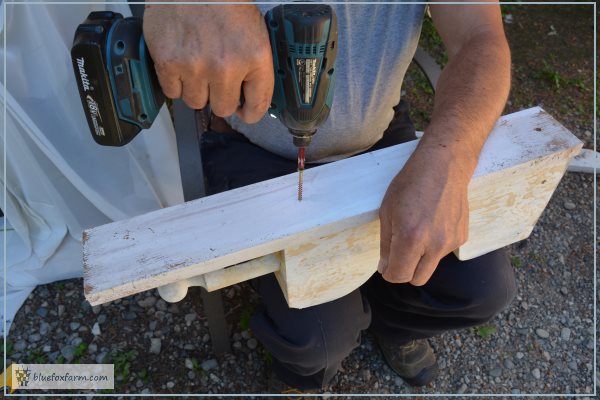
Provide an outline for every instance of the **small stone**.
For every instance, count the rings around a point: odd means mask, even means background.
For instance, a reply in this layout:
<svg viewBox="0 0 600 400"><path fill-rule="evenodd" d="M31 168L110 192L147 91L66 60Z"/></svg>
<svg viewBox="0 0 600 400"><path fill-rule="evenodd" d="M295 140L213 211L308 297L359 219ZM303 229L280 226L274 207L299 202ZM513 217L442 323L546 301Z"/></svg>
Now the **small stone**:
<svg viewBox="0 0 600 400"><path fill-rule="evenodd" d="M247 347L252 350L256 348L257 346L257 340L253 338L252 338L247 341Z"/></svg>
<svg viewBox="0 0 600 400"><path fill-rule="evenodd" d="M464 394L467 389L468 388L466 384L463 383L459 389L458 389L457 393L460 394Z"/></svg>
<svg viewBox="0 0 600 400"><path fill-rule="evenodd" d="M74 359L75 355L75 347L70 345L69 345L62 347L60 350L61 355L64 357L67 362L71 362Z"/></svg>
<svg viewBox="0 0 600 400"><path fill-rule="evenodd" d="M69 325L69 326L72 331L75 331L82 325L78 322L71 322Z"/></svg>
<svg viewBox="0 0 600 400"><path fill-rule="evenodd" d="M588 130L586 130L585 129L584 134L586 137L590 137L592 136L592 132Z"/></svg>
<svg viewBox="0 0 600 400"><path fill-rule="evenodd" d="M516 355L517 359L522 359L524 357L524 353L520 352L517 352Z"/></svg>
<svg viewBox="0 0 600 400"><path fill-rule="evenodd" d="M185 344L184 346L184 350L189 350L187 351L195 350L196 347L192 344Z"/></svg>
<svg viewBox="0 0 600 400"><path fill-rule="evenodd" d="M93 305L92 310L95 315L99 314L101 310L101 306L99 305L95 306L94 307Z"/></svg>
<svg viewBox="0 0 600 400"><path fill-rule="evenodd" d="M171 381L169 381L168 383L167 381L166 387L170 389L174 387L175 385L175 383Z"/></svg>
<svg viewBox="0 0 600 400"><path fill-rule="evenodd" d="M79 346L83 341L84 340L80 337L76 337L72 339L71 344L74 346Z"/></svg>
<svg viewBox="0 0 600 400"><path fill-rule="evenodd" d="M510 359L506 359L505 361L504 359L504 367L508 369L513 369L515 365L514 364Z"/></svg>
<svg viewBox="0 0 600 400"><path fill-rule="evenodd" d="M204 343L208 343L210 340L210 335L208 334L204 334L202 338L202 342Z"/></svg>
<svg viewBox="0 0 600 400"><path fill-rule="evenodd" d="M560 292L562 294L566 296L567 294L568 296L568 289L565 287L561 287Z"/></svg>
<svg viewBox="0 0 600 400"><path fill-rule="evenodd" d="M26 349L27 347L27 345L26 341L22 340L20 340L14 344L13 348L15 352L20 352Z"/></svg>
<svg viewBox="0 0 600 400"><path fill-rule="evenodd" d="M108 353L106 352L101 352L96 356L95 360L97 364L101 364L104 363L105 359L106 358Z"/></svg>
<svg viewBox="0 0 600 400"><path fill-rule="evenodd" d="M196 376L197 375L193 372L195 371L188 371L187 375L190 380L193 380Z"/></svg>
<svg viewBox="0 0 600 400"><path fill-rule="evenodd" d="M103 324L106 321L107 317L105 314L100 314L102 315L99 315L97 320L99 324Z"/></svg>
<svg viewBox="0 0 600 400"><path fill-rule="evenodd" d="M594 343L592 339L591 339L587 341L585 346L586 346L587 349L592 350L594 349Z"/></svg>
<svg viewBox="0 0 600 400"><path fill-rule="evenodd" d="M167 304L163 299L159 299L155 304L155 306L157 310L165 312L167 309Z"/></svg>
<svg viewBox="0 0 600 400"><path fill-rule="evenodd" d="M138 305L143 308L149 308L153 306L154 306L157 301L156 297L152 296L149 296L144 299L137 302Z"/></svg>
<svg viewBox="0 0 600 400"><path fill-rule="evenodd" d="M161 339L159 338L151 338L150 341L150 350L149 348L150 353L157 354L159 354L161 350Z"/></svg>
<svg viewBox="0 0 600 400"><path fill-rule="evenodd" d="M201 363L201 366L203 370L208 371L212 369L214 369L218 367L218 364L216 360L214 359L208 359L210 360L206 360Z"/></svg>
<svg viewBox="0 0 600 400"><path fill-rule="evenodd" d="M92 354L97 352L97 345L94 343L90 343L92 344L89 344L87 349L88 351L88 353Z"/></svg>
<svg viewBox="0 0 600 400"><path fill-rule="evenodd" d="M498 368L495 368L490 371L490 375L493 377L500 377L502 374L502 369L500 367L496 367Z"/></svg>
<svg viewBox="0 0 600 400"><path fill-rule="evenodd" d="M196 320L197 316L197 314L195 313L188 313L190 314L186 314L184 318L187 325L189 326L192 322Z"/></svg>
<svg viewBox="0 0 600 400"><path fill-rule="evenodd" d="M248 330L245 330L241 332L241 334L242 338L247 339L249 339L251 336Z"/></svg>
<svg viewBox="0 0 600 400"><path fill-rule="evenodd" d="M46 335L49 331L50 330L50 326L48 323L44 322L43 321L40 325L39 333L42 335Z"/></svg>
<svg viewBox="0 0 600 400"><path fill-rule="evenodd" d="M238 341L242 339L242 338L241 334L240 334L236 332L232 335L232 339L235 341Z"/></svg>
<svg viewBox="0 0 600 400"><path fill-rule="evenodd" d="M58 305L57 309L57 313L59 317L63 315L65 308L65 306L61 304L62 305Z"/></svg>
<svg viewBox="0 0 600 400"><path fill-rule="evenodd" d="M187 358L186 357L184 364L185 362L185 367L189 369L193 369L193 363L191 359Z"/></svg>
<svg viewBox="0 0 600 400"><path fill-rule="evenodd" d="M574 360L568 363L569 368L573 369L571 370L576 370L578 369L578 365L576 361Z"/></svg>
<svg viewBox="0 0 600 400"><path fill-rule="evenodd" d="M532 374L534 377L534 378L539 380L541 377L541 373L539 369L537 368L536 368L532 370Z"/></svg>
<svg viewBox="0 0 600 400"><path fill-rule="evenodd" d="M148 388L146 388L142 390L141 393L142 394L150 394L150 389Z"/></svg>
<svg viewBox="0 0 600 400"><path fill-rule="evenodd" d="M98 322L95 322L91 331L91 333L95 336L99 336L101 333L100 327Z"/></svg>
<svg viewBox="0 0 600 400"><path fill-rule="evenodd" d="M544 338L545 339L549 337L550 336L548 332L548 331L545 330L541 328L537 328L539 329L536 329L536 333L540 338Z"/></svg>
<svg viewBox="0 0 600 400"><path fill-rule="evenodd" d="M542 356L546 361L550 361L551 357L550 353L546 351L545 350L542 354Z"/></svg>
<svg viewBox="0 0 600 400"><path fill-rule="evenodd" d="M123 312L122 318L125 320L134 320L137 318L137 314L135 312L129 311L124 313Z"/></svg>
<svg viewBox="0 0 600 400"><path fill-rule="evenodd" d="M519 394L521 393L519 389L517 388L513 388L511 391L512 394Z"/></svg>
<svg viewBox="0 0 600 400"><path fill-rule="evenodd" d="M36 313L41 317L44 318L48 315L48 310L45 308L42 307L38 309Z"/></svg>
<svg viewBox="0 0 600 400"><path fill-rule="evenodd" d="M28 341L31 342L36 342L40 340L41 339L41 335L38 333L33 333L35 334L31 334L28 338Z"/></svg>
<svg viewBox="0 0 600 400"><path fill-rule="evenodd" d="M570 200L566 200L563 205L565 209L570 210L574 210L576 207L576 205L572 202Z"/></svg>
<svg viewBox="0 0 600 400"><path fill-rule="evenodd" d="M44 353L45 351L46 353L51 351L51 346L49 345L44 345L42 349Z"/></svg>

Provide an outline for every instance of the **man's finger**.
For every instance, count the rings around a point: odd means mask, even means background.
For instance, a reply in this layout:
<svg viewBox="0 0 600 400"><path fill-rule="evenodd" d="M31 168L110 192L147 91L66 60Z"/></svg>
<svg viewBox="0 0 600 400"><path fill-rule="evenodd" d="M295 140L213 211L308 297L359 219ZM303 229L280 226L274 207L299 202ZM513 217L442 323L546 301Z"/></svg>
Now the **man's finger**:
<svg viewBox="0 0 600 400"><path fill-rule="evenodd" d="M270 106L274 87L274 78L272 73L256 73L248 76L243 85L244 103L238 111L238 115L247 123L256 123L262 118Z"/></svg>
<svg viewBox="0 0 600 400"><path fill-rule="evenodd" d="M182 95L183 86L178 72L175 67L171 65L164 64L162 65L155 65L155 69L160 85L165 96L173 99L180 98Z"/></svg>
<svg viewBox="0 0 600 400"><path fill-rule="evenodd" d="M209 84L209 89L210 95L209 100L211 105L211 109L214 114L220 117L228 117L235 113L239 106L240 101L241 85L242 84L241 80L230 78L217 81L211 81Z"/></svg>
<svg viewBox="0 0 600 400"><path fill-rule="evenodd" d="M410 283L415 286L421 286L427 283L430 278L439 264L440 258L433 253L426 253L421 258L418 263L413 276L412 280L410 280Z"/></svg>
<svg viewBox="0 0 600 400"><path fill-rule="evenodd" d="M390 246L387 269L383 275L383 278L388 281L394 283L401 283L410 282L413 278L415 269L423 253L422 248L416 243L407 243L400 240L397 235L392 235Z"/></svg>
<svg viewBox="0 0 600 400"><path fill-rule="evenodd" d="M201 109L205 107L208 101L209 95L209 89L208 82L201 80L186 80L183 85L182 99L190 108L195 109Z"/></svg>

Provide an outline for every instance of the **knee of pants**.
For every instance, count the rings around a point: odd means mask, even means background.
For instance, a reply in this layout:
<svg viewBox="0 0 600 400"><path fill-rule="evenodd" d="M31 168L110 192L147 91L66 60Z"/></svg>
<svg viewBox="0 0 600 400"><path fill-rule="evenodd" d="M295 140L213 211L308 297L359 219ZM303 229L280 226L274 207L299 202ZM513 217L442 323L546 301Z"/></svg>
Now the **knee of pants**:
<svg viewBox="0 0 600 400"><path fill-rule="evenodd" d="M251 326L255 336L259 339L278 361L296 374L304 376L315 374L326 369L336 369L344 358L348 356L353 349L359 345L361 331L367 328L370 322L370 312L368 304L361 298L359 291L355 293L331 302L301 310L289 309L282 313L269 311L268 307L263 307L252 317Z"/></svg>
<svg viewBox="0 0 600 400"><path fill-rule="evenodd" d="M461 286L465 290L462 294L467 305L466 310L466 315L476 323L486 322L503 310L511 303L516 294L516 283L513 268L505 251L501 249L461 263L464 264L460 276Z"/></svg>

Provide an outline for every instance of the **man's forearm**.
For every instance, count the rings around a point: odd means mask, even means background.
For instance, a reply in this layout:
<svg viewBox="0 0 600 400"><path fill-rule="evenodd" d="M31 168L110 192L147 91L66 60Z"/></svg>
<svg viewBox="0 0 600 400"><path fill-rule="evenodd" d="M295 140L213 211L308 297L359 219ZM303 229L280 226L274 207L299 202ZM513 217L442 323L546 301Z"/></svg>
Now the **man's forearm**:
<svg viewBox="0 0 600 400"><path fill-rule="evenodd" d="M510 89L510 53L504 36L491 33L476 34L454 54L450 56L450 61L444 69L437 85L432 118L419 147L433 149L440 147L451 154L452 158L459 157L467 174L472 174L475 168L483 145L495 122L503 110Z"/></svg>

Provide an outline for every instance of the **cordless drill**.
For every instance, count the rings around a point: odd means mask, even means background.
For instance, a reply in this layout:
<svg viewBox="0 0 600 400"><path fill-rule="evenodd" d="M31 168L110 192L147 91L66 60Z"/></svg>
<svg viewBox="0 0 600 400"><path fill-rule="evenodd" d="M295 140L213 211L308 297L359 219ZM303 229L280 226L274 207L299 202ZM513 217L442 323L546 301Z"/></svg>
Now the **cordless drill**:
<svg viewBox="0 0 600 400"><path fill-rule="evenodd" d="M76 30L71 51L72 62L85 115L93 138L99 145L122 146L128 143L142 130L151 126L165 100L158 81L143 35L141 18L132 17L124 18L121 14L108 11L90 13L86 20ZM302 198L302 173L304 169L305 151L317 129L327 118L332 104L335 78L335 61L337 53L337 23L335 14L328 4L288 4L276 6L265 15L273 55L275 78L275 86L269 114L279 119L289 129L298 152L299 187L298 198Z"/></svg>

